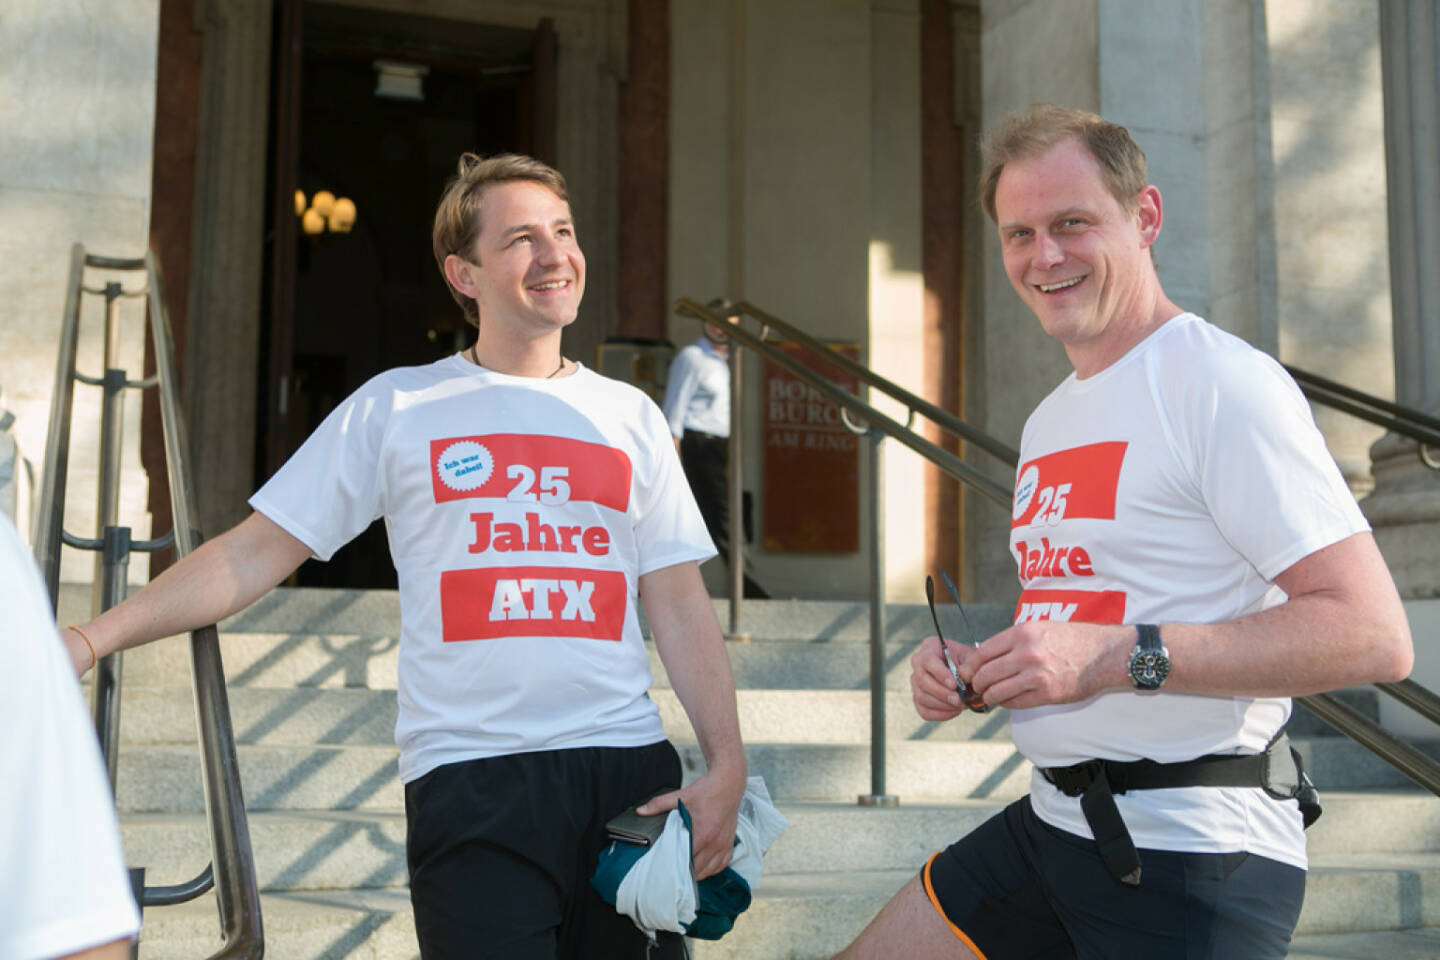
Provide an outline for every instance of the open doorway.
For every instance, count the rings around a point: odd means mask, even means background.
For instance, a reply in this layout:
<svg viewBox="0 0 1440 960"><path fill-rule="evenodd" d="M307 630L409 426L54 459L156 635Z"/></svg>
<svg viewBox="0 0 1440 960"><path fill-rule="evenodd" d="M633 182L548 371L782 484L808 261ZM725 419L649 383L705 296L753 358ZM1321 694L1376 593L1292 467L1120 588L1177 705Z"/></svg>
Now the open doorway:
<svg viewBox="0 0 1440 960"><path fill-rule="evenodd" d="M257 433L257 486L265 481L344 398L384 368L428 363L465 348L473 336L434 265L430 236L434 205L461 152L550 154L553 134L553 32L546 21L529 30L289 0L277 5L275 108L272 133L269 303L262 342L260 423ZM383 526L379 521L326 563L306 562L291 581L296 585L362 588L395 587ZM320 190L355 204L353 229L304 232L296 190L310 207Z"/></svg>

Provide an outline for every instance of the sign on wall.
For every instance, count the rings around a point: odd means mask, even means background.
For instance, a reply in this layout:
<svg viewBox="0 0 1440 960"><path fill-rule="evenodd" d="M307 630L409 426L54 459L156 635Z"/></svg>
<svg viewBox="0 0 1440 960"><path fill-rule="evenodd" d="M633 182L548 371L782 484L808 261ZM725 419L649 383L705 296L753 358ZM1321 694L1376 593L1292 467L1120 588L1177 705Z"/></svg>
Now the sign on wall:
<svg viewBox="0 0 1440 960"><path fill-rule="evenodd" d="M840 418L840 407L784 368L768 360L764 364L764 511L763 546L772 552L854 553L859 551L859 457L861 438L849 431ZM775 343L778 348L804 362L822 376L852 392L858 388L856 378L836 368L817 362L808 352L794 343ZM859 360L858 344L833 342L826 345L852 359Z"/></svg>

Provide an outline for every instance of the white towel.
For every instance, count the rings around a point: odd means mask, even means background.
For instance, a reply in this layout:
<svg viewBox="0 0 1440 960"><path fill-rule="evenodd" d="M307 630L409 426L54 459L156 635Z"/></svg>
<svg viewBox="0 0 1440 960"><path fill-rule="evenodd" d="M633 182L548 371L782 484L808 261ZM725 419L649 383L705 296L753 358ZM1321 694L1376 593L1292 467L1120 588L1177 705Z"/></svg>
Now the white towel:
<svg viewBox="0 0 1440 960"><path fill-rule="evenodd" d="M693 873L690 832L677 809L669 812L663 834L635 863L617 887L616 908L650 936L661 930L684 934L686 926L696 919L699 894ZM748 884L752 892L761 886L762 857L787 824L786 818L774 807L762 777L750 777L738 810L735 845L730 865Z"/></svg>

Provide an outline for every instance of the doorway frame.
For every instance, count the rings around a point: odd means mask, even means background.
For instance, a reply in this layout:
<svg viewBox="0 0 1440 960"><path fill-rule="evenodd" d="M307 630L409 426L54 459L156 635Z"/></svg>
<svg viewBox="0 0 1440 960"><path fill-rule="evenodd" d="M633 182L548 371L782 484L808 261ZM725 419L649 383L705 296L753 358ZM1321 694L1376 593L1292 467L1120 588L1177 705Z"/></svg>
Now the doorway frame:
<svg viewBox="0 0 1440 960"><path fill-rule="evenodd" d="M227 529L245 517L255 469L262 303L269 293L263 286L267 206L266 171L272 146L268 134L274 3L269 0L195 0L196 27L204 36L191 267L188 286L184 400L190 427L190 455L200 500L201 527L210 533ZM534 30L545 17L554 21L557 41L555 163L568 179L576 222L586 242L587 292L581 319L566 332L565 351L584 360L616 329L618 272L619 92L628 60L628 0L429 0L421 14L413 0L360 0L347 6Z"/></svg>

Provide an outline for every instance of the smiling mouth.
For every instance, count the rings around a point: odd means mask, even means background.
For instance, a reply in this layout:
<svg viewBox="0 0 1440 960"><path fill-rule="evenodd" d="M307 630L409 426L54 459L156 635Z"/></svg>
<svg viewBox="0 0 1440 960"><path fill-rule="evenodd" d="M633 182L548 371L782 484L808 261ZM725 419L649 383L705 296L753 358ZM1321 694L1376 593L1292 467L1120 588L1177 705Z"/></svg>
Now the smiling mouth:
<svg viewBox="0 0 1440 960"><path fill-rule="evenodd" d="M1085 280L1085 275L1049 284L1036 284L1037 288L1043 293L1054 293L1074 286Z"/></svg>
<svg viewBox="0 0 1440 960"><path fill-rule="evenodd" d="M528 288L533 291L542 292L547 292L562 289L569 286L570 280L553 280L532 285Z"/></svg>

